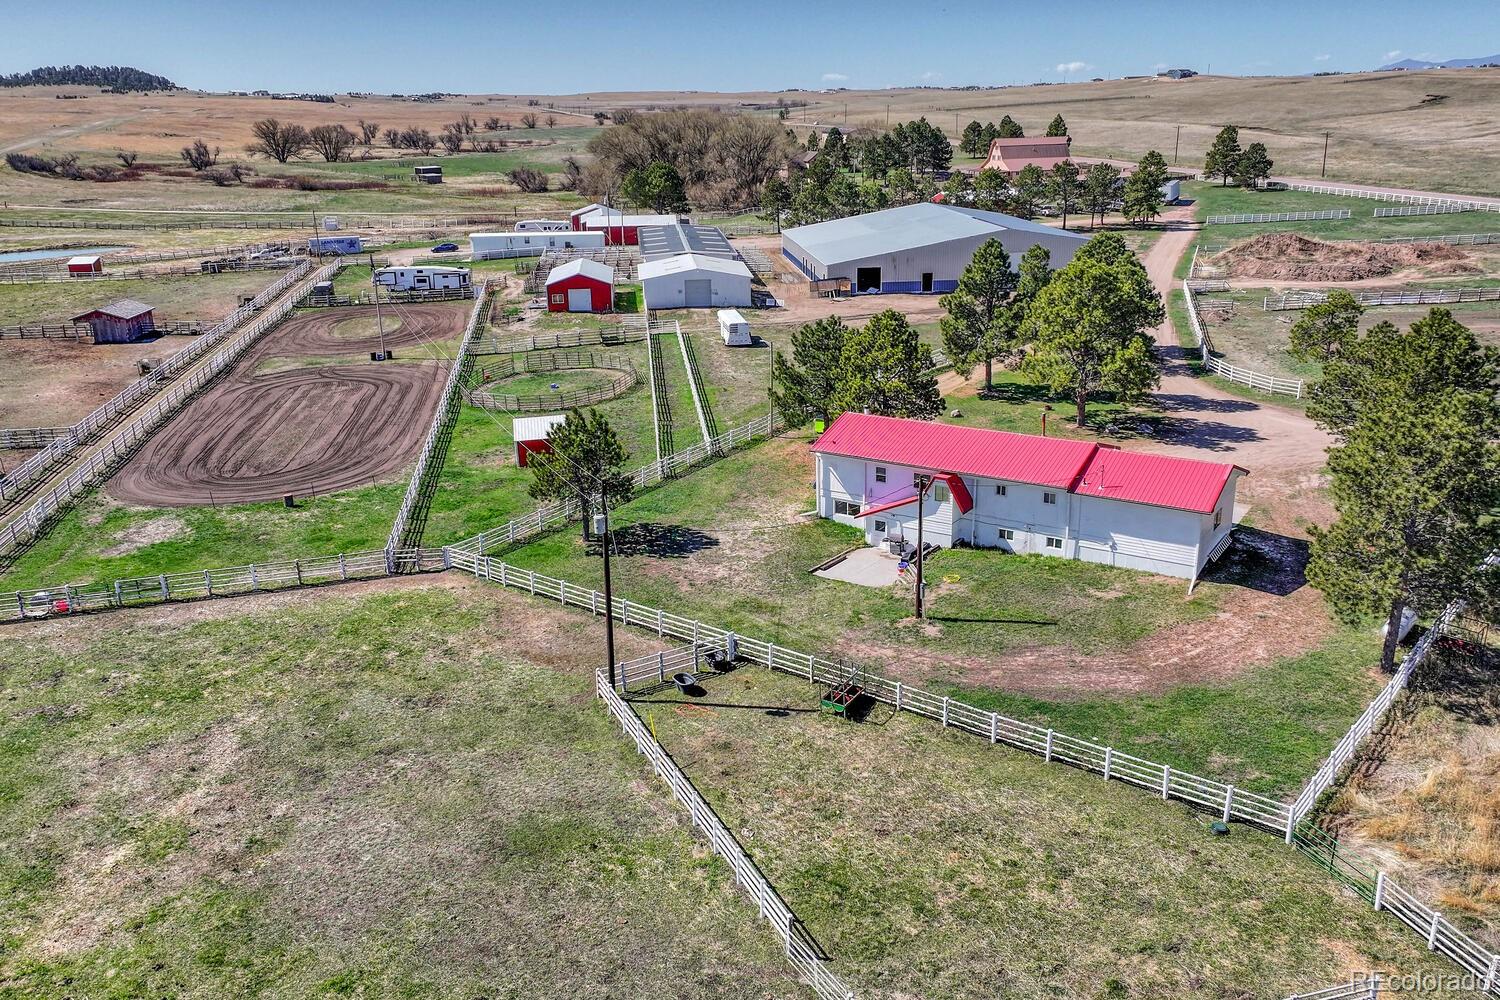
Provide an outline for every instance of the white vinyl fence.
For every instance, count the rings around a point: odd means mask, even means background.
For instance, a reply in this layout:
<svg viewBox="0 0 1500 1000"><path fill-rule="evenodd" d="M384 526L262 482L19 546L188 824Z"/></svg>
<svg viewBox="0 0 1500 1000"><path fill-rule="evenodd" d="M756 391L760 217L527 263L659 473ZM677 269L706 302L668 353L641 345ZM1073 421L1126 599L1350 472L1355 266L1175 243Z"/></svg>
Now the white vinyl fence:
<svg viewBox="0 0 1500 1000"><path fill-rule="evenodd" d="M296 296L289 296L259 316L190 375L174 385L128 423L102 448L41 496L0 530L0 557L12 554L38 536L53 517L59 514L118 462L127 456L161 424L171 417L190 398L232 364L258 337L281 321L292 309ZM308 280L315 281L334 274L338 264L330 264L314 273ZM97 410L86 421L93 419L101 411Z"/></svg>
<svg viewBox="0 0 1500 1000"><path fill-rule="evenodd" d="M1451 205L1462 206L1461 211L1489 211L1500 212L1500 201L1477 201L1451 196L1410 194L1402 192L1376 190L1300 182L1285 182L1286 189L1291 190L1414 205Z"/></svg>
<svg viewBox="0 0 1500 1000"><path fill-rule="evenodd" d="M164 363L128 385L113 398L98 406L73 426L69 435L56 438L51 444L0 480L0 499L13 498L38 481L77 447L99 434L122 415L193 365L231 331L295 284L312 266L310 261L304 261L263 290L251 302L237 308L208 329L192 343L169 357ZM333 274L340 264L335 263L323 268L309 281L315 281Z"/></svg>
<svg viewBox="0 0 1500 1000"><path fill-rule="evenodd" d="M710 429L712 420L707 410L707 402L702 389L702 380L693 351L681 329L680 324L674 321L675 331L683 358L684 368L688 376L690 391L700 429L701 439L706 442L711 441L714 436Z"/></svg>
<svg viewBox="0 0 1500 1000"><path fill-rule="evenodd" d="M206 569L86 584L63 584L0 594L0 620L36 619L77 613L192 600L380 577L412 569L437 570L445 568L441 549L382 549Z"/></svg>
<svg viewBox="0 0 1500 1000"><path fill-rule="evenodd" d="M1300 399L1304 388L1303 380L1282 378L1240 367L1214 355L1212 341L1198 311L1193 284L1189 283L1184 285L1183 293L1192 330L1202 363L1211 371L1231 381L1270 393L1289 395Z"/></svg>
<svg viewBox="0 0 1500 1000"><path fill-rule="evenodd" d="M430 468L438 440L442 437L449 423L455 416L459 401L460 386L469 357L469 350L486 307L486 284L482 281L474 286L475 301L458 351L451 365L439 403L387 541L387 551L393 551L404 546L410 518L423 496L429 474L436 477L439 469Z"/></svg>
<svg viewBox="0 0 1500 1000"><path fill-rule="evenodd" d="M1460 213L1474 210L1462 204L1424 204L1422 205L1406 205L1387 207L1375 207L1373 214L1373 218L1403 217L1408 216L1421 216Z"/></svg>
<svg viewBox="0 0 1500 1000"><path fill-rule="evenodd" d="M1462 234L1419 236L1398 236L1384 237L1374 242L1385 243L1414 244L1437 244L1461 246L1466 245L1484 245L1500 243L1500 233L1470 233Z"/></svg>
<svg viewBox="0 0 1500 1000"><path fill-rule="evenodd" d="M596 692L610 713L676 798L687 810L693 824L734 871L735 883L757 907L760 918L769 924L783 943L784 955L822 1000L853 1000L855 992L824 965L800 921L698 790L642 723L632 708L610 687L603 669L596 674ZM658 668L658 660L653 656L645 666L653 670ZM682 656L674 653L674 667Z"/></svg>
<svg viewBox="0 0 1500 1000"><path fill-rule="evenodd" d="M1404 291L1351 291L1356 303L1367 306L1432 305L1492 301L1500 301L1500 286L1490 287L1427 289ZM1277 296L1266 296L1263 300L1263 310L1270 311L1301 309L1327 301L1328 291L1288 290Z"/></svg>
<svg viewBox="0 0 1500 1000"><path fill-rule="evenodd" d="M1303 221L1322 221L1346 219L1351 218L1351 210L1347 209L1266 213L1231 214L1211 215L1205 219L1204 225L1225 225Z"/></svg>
<svg viewBox="0 0 1500 1000"><path fill-rule="evenodd" d="M30 428L10 428L0 429L0 448L15 449L43 449L58 439L71 437L72 427L32 427ZM0 494L4 493L4 480L0 480Z"/></svg>
<svg viewBox="0 0 1500 1000"><path fill-rule="evenodd" d="M768 413L723 433L710 441L701 442L665 458L636 469L629 475L633 493L678 476L692 467L774 433L780 426L779 420ZM447 548L476 556L513 544L566 524L580 513L578 501L571 500L546 505L499 526L452 544Z"/></svg>

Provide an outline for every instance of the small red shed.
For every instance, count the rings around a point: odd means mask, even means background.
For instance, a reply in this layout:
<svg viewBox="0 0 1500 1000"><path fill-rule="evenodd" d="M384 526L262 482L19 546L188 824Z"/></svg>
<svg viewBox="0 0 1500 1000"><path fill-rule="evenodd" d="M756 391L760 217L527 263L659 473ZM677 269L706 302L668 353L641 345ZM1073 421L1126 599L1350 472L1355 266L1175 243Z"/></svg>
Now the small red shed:
<svg viewBox="0 0 1500 1000"><path fill-rule="evenodd" d="M609 312L613 306L614 284L614 270L611 266L586 258L577 258L553 268L549 273L546 282L548 310L554 312Z"/></svg>
<svg viewBox="0 0 1500 1000"><path fill-rule="evenodd" d="M153 307L135 300L123 299L73 317L70 321L76 324L86 323L92 328L94 343L127 343L135 341L155 330Z"/></svg>
<svg viewBox="0 0 1500 1000"><path fill-rule="evenodd" d="M103 272L102 259L99 255L82 255L70 258L67 262L67 270L70 275L83 274L98 274Z"/></svg>
<svg viewBox="0 0 1500 1000"><path fill-rule="evenodd" d="M548 438L553 429L566 421L565 414L528 416L513 418L513 438L515 442L517 463L519 467L527 467L531 454L550 452L551 448Z"/></svg>

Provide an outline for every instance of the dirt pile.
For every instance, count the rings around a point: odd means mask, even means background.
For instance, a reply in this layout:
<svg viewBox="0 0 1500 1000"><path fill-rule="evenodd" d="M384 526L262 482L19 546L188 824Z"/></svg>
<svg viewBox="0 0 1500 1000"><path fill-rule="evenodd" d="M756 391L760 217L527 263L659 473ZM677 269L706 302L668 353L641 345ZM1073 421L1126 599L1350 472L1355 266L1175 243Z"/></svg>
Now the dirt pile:
<svg viewBox="0 0 1500 1000"><path fill-rule="evenodd" d="M1467 254L1459 248L1440 244L1388 244L1353 241L1327 242L1294 233L1270 233L1253 238L1208 257L1204 263L1223 268L1229 276L1290 281L1344 282L1385 276L1413 267L1430 268L1433 273L1460 274L1476 272L1480 269L1468 262Z"/></svg>

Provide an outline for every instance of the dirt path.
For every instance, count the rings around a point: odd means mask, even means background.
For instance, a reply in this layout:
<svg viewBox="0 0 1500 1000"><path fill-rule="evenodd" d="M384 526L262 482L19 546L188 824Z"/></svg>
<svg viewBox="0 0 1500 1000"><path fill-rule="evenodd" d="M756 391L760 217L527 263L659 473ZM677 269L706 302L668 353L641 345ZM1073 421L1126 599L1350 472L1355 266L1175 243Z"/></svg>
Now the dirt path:
<svg viewBox="0 0 1500 1000"><path fill-rule="evenodd" d="M1170 318L1152 333L1165 360L1162 382L1153 399L1170 417L1160 438L1128 446L1144 450L1237 464L1251 471L1240 487L1241 499L1257 506L1256 523L1270 530L1305 534L1305 522L1326 518L1326 506L1315 491L1330 439L1298 409L1250 400L1230 393L1193 374L1187 353L1179 344ZM1163 218L1169 227L1142 259L1153 282L1165 301L1169 300L1175 286L1173 272L1197 231L1190 225L1193 208L1186 206L1170 210Z"/></svg>
<svg viewBox="0 0 1500 1000"><path fill-rule="evenodd" d="M285 495L330 492L390 478L405 468L422 444L446 377L446 365L435 363L348 364L255 374L261 363L271 358L345 354L357 356L379 346L362 325L374 316L373 308L334 308L292 318L240 359L225 380L192 402L150 440L109 483L108 492L120 500L154 506L175 506L276 500ZM386 337L387 348L447 339L463 328L464 303L404 306L402 326ZM339 327L359 322L355 335L340 336Z"/></svg>

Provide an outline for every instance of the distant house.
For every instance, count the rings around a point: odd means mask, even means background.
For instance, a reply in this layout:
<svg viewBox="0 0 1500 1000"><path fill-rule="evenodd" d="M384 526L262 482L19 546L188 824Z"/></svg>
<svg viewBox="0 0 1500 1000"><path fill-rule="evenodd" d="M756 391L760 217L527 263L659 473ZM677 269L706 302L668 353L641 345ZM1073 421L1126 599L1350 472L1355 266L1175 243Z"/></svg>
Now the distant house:
<svg viewBox="0 0 1500 1000"><path fill-rule="evenodd" d="M1036 165L1046 172L1056 165L1069 159L1071 138L1067 136L1055 137L1027 138L999 138L992 140L988 158L981 169L1001 171L1013 179L1026 165Z"/></svg>
<svg viewBox="0 0 1500 1000"><path fill-rule="evenodd" d="M1230 545L1237 482L1247 471L1235 465L1129 451L1096 443L849 412L840 415L814 443L818 515L860 528L871 545L916 543L919 475L932 479L922 505L923 544L968 546L1075 559L1197 580L1206 565Z"/></svg>
<svg viewBox="0 0 1500 1000"><path fill-rule="evenodd" d="M1185 68L1176 68L1159 72L1157 76L1161 78L1166 78L1176 80L1189 78L1198 75L1196 71Z"/></svg>
<svg viewBox="0 0 1500 1000"><path fill-rule="evenodd" d="M71 321L76 324L85 323L92 328L94 343L131 343L155 330L153 307L132 299L122 299L72 317Z"/></svg>

